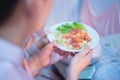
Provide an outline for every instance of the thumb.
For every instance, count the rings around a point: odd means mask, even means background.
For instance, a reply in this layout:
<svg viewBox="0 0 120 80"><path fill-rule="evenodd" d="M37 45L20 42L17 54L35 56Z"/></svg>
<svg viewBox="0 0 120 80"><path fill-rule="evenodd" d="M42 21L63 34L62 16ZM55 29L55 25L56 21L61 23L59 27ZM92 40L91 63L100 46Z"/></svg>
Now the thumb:
<svg viewBox="0 0 120 80"><path fill-rule="evenodd" d="M43 47L41 51L44 51L44 53L51 53L53 51L54 47L54 43L48 43L44 48Z"/></svg>
<svg viewBox="0 0 120 80"><path fill-rule="evenodd" d="M26 59L22 59L22 66L31 76L32 74L29 67L28 63Z"/></svg>

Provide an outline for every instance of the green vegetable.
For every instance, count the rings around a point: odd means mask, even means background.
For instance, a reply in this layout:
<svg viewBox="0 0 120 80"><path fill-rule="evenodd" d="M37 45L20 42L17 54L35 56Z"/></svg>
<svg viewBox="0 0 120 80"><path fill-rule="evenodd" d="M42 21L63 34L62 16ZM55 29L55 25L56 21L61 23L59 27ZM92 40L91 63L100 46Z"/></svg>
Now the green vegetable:
<svg viewBox="0 0 120 80"><path fill-rule="evenodd" d="M57 30L64 34L65 34L71 31L72 30L77 29L86 30L83 24L81 24L77 22L73 22L72 24L68 23L62 25L58 27L57 26Z"/></svg>

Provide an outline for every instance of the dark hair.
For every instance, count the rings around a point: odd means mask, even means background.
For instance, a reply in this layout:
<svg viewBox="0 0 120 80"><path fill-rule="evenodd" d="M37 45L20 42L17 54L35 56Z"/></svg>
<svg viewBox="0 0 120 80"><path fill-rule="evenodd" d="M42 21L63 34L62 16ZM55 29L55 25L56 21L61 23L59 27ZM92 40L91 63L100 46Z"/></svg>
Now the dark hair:
<svg viewBox="0 0 120 80"><path fill-rule="evenodd" d="M20 0L0 0L0 25L4 24L5 21L8 20L15 8L19 1Z"/></svg>

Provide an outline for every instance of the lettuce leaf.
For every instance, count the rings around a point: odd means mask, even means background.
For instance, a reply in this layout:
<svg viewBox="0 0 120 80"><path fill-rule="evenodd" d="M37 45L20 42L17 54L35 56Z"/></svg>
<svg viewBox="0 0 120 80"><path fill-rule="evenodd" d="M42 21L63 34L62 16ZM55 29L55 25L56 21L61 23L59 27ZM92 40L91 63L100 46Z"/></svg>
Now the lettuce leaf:
<svg viewBox="0 0 120 80"><path fill-rule="evenodd" d="M63 34L65 34L71 31L71 30L78 29L82 30L86 30L84 25L77 22L73 22L72 24L68 23L63 24L58 27L57 26L57 30L61 32Z"/></svg>

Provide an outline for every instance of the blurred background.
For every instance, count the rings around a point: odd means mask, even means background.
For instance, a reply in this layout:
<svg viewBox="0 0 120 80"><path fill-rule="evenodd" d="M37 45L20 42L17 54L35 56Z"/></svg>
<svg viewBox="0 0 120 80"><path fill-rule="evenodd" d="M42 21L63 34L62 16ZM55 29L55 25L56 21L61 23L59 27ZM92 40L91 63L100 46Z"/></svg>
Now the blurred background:
<svg viewBox="0 0 120 80"><path fill-rule="evenodd" d="M46 24L45 30L47 29L55 24L66 21L76 21L84 23L89 25L95 29L99 34L99 35L103 37L104 36L120 32L120 0L54 0L53 6L51 11L50 15Z"/></svg>

